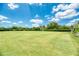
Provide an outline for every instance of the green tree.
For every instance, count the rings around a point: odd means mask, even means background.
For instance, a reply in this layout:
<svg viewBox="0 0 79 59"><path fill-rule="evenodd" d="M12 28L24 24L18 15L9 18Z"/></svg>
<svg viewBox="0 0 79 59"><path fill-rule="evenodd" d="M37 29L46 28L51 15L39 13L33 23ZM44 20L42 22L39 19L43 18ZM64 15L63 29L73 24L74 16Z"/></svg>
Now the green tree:
<svg viewBox="0 0 79 59"><path fill-rule="evenodd" d="M47 29L58 29L59 27L58 23L54 22L51 22L47 25Z"/></svg>

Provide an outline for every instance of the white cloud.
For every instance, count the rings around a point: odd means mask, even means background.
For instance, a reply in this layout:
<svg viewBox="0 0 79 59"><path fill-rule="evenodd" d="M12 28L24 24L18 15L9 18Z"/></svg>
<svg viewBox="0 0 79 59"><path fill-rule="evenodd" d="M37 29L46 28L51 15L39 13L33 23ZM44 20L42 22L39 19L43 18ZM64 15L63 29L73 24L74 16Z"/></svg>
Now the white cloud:
<svg viewBox="0 0 79 59"><path fill-rule="evenodd" d="M1 15L0 16L0 21L8 19L8 17Z"/></svg>
<svg viewBox="0 0 79 59"><path fill-rule="evenodd" d="M71 21L69 22L71 23L75 23L76 21L76 19L75 19Z"/></svg>
<svg viewBox="0 0 79 59"><path fill-rule="evenodd" d="M79 3L73 3L69 5L68 8L69 9L75 9L79 8Z"/></svg>
<svg viewBox="0 0 79 59"><path fill-rule="evenodd" d="M79 8L79 4L77 3L73 3L69 4L60 4L56 6L53 6L52 13L55 14L54 16L55 17L48 21L58 21L66 19L72 19L74 17L79 16L79 12L75 9L78 9ZM74 20L70 22L69 21L68 25L72 25L74 21ZM55 12L56 13L54 13L54 12Z"/></svg>
<svg viewBox="0 0 79 59"><path fill-rule="evenodd" d="M43 16L46 17L46 18L50 16L48 15Z"/></svg>
<svg viewBox="0 0 79 59"><path fill-rule="evenodd" d="M61 11L58 12L54 15L56 16L49 21L56 21L57 22L63 19L66 19L74 17L79 15L79 11L78 13L75 9L67 9L69 10Z"/></svg>
<svg viewBox="0 0 79 59"><path fill-rule="evenodd" d="M66 10L68 8L68 4L59 4L58 6L54 6L53 8L53 12L56 12L60 10Z"/></svg>
<svg viewBox="0 0 79 59"><path fill-rule="evenodd" d="M71 4L60 4L56 6L53 6L53 10L52 11L53 13L56 12L54 18L51 21L58 20L58 21L62 19L70 19L79 15L79 12L78 13L76 9L79 8L79 4L78 3L71 3ZM55 18L55 19L54 19Z"/></svg>
<svg viewBox="0 0 79 59"><path fill-rule="evenodd" d="M74 24L74 23L69 22L69 23L66 24L66 26L70 26Z"/></svg>
<svg viewBox="0 0 79 59"><path fill-rule="evenodd" d="M2 23L11 23L11 21L7 21L9 20L5 21L2 21Z"/></svg>
<svg viewBox="0 0 79 59"><path fill-rule="evenodd" d="M52 18L52 19L48 21L57 22L61 19Z"/></svg>
<svg viewBox="0 0 79 59"><path fill-rule="evenodd" d="M54 5L52 11L55 12L59 11L64 5L63 4L59 4L57 7L55 6Z"/></svg>
<svg viewBox="0 0 79 59"><path fill-rule="evenodd" d="M33 19L29 21L36 24L42 24L43 22L43 20L39 19Z"/></svg>
<svg viewBox="0 0 79 59"><path fill-rule="evenodd" d="M18 21L18 23L23 23L23 21Z"/></svg>
<svg viewBox="0 0 79 59"><path fill-rule="evenodd" d="M73 20L69 22L74 23L78 21L79 21L79 18L75 19L73 19Z"/></svg>
<svg viewBox="0 0 79 59"><path fill-rule="evenodd" d="M30 5L35 4L33 3L27 3Z"/></svg>
<svg viewBox="0 0 79 59"><path fill-rule="evenodd" d="M38 19L31 19L30 22L32 22L32 27L39 27L41 23L42 25L43 21L44 20Z"/></svg>
<svg viewBox="0 0 79 59"><path fill-rule="evenodd" d="M0 22L5 23L7 21L2 21Z"/></svg>
<svg viewBox="0 0 79 59"><path fill-rule="evenodd" d="M35 18L38 18L40 16L37 14L36 13Z"/></svg>
<svg viewBox="0 0 79 59"><path fill-rule="evenodd" d="M39 27L41 25L37 24L32 24L32 27Z"/></svg>
<svg viewBox="0 0 79 59"><path fill-rule="evenodd" d="M73 9L67 9L69 10L65 10L64 12L57 12L55 15L56 18L62 18L60 19L65 18L71 18L75 16L78 16L79 14L79 12L75 12L77 11Z"/></svg>
<svg viewBox="0 0 79 59"><path fill-rule="evenodd" d="M14 22L13 25L16 25L18 23Z"/></svg>
<svg viewBox="0 0 79 59"><path fill-rule="evenodd" d="M15 10L13 9L19 8L19 5L18 5L14 3L9 3L8 5L10 9Z"/></svg>
<svg viewBox="0 0 79 59"><path fill-rule="evenodd" d="M75 9L79 8L79 4L77 3L72 3L70 4L60 4L56 6L53 7L52 12L58 12L60 10L64 10L71 9Z"/></svg>
<svg viewBox="0 0 79 59"><path fill-rule="evenodd" d="M40 3L39 3L40 6L44 4Z"/></svg>
<svg viewBox="0 0 79 59"><path fill-rule="evenodd" d="M43 16L47 19L51 19L52 17L53 16L47 15Z"/></svg>
<svg viewBox="0 0 79 59"><path fill-rule="evenodd" d="M27 23L25 26L26 27L28 27Z"/></svg>
<svg viewBox="0 0 79 59"><path fill-rule="evenodd" d="M74 19L77 21L79 21L79 18L76 18L78 19Z"/></svg>
<svg viewBox="0 0 79 59"><path fill-rule="evenodd" d="M67 22L66 26L70 26L76 23L77 20L79 20L79 19L74 19L72 20L68 23Z"/></svg>
<svg viewBox="0 0 79 59"><path fill-rule="evenodd" d="M11 24L15 25L23 23L23 21L17 21L19 22L14 22Z"/></svg>
<svg viewBox="0 0 79 59"><path fill-rule="evenodd" d="M42 6L44 4L40 3L29 3L29 5L33 5Z"/></svg>

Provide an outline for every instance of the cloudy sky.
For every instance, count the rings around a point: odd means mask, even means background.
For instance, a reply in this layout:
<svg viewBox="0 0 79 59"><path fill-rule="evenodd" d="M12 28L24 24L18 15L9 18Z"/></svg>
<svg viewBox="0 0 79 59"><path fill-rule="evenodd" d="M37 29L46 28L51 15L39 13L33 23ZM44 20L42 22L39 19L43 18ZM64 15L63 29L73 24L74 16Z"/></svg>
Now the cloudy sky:
<svg viewBox="0 0 79 59"><path fill-rule="evenodd" d="M79 20L79 16L78 18L79 14L79 4L75 3L77 4L71 3L63 3L65 4L59 3L0 3L0 26L3 27L1 26L8 27L15 26L15 25L27 27L37 27L41 25L45 25L49 23L50 22L54 22L54 21L61 25L65 25L69 26L73 24L75 21Z"/></svg>

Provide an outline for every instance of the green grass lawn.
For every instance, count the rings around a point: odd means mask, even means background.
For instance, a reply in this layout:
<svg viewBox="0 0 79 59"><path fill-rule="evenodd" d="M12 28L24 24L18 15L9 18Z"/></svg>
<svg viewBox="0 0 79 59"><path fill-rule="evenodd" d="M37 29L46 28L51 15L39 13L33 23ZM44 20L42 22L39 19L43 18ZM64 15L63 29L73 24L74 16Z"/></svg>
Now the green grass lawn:
<svg viewBox="0 0 79 59"><path fill-rule="evenodd" d="M69 56L78 55L78 44L75 39L75 38L72 37L69 32L52 32L38 31L3 31L5 32L0 32L0 55L7 56Z"/></svg>

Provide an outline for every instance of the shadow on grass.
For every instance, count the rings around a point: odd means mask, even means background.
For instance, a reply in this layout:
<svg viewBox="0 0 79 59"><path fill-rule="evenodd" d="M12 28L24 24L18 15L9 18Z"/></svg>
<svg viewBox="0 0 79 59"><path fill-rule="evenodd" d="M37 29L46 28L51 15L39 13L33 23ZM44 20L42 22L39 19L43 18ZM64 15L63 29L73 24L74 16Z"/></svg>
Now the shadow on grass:
<svg viewBox="0 0 79 59"><path fill-rule="evenodd" d="M3 56L1 52L0 51L0 56Z"/></svg>

